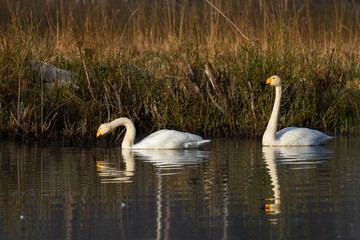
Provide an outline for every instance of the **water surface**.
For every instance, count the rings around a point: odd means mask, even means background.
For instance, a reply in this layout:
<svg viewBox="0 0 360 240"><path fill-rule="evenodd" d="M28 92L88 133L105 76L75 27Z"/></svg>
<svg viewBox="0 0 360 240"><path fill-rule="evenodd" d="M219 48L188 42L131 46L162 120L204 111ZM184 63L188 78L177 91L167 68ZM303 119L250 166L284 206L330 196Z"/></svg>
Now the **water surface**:
<svg viewBox="0 0 360 240"><path fill-rule="evenodd" d="M216 139L203 150L167 151L125 151L115 148L69 148L57 143L45 146L36 143L28 144L6 141L0 142L0 239L240 239L360 239L360 200L358 191L360 180L360 137L349 138L338 137L327 146L315 147L262 147L259 140Z"/></svg>

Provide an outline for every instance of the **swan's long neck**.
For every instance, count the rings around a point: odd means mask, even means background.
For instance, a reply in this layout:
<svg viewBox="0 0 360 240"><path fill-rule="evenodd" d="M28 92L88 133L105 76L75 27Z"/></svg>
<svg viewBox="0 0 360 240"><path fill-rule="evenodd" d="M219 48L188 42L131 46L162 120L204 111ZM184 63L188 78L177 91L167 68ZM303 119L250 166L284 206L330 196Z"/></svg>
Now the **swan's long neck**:
<svg viewBox="0 0 360 240"><path fill-rule="evenodd" d="M134 139L135 139L136 131L135 127L133 123L130 119L126 118L118 118L109 123L111 131L118 127L123 125L126 129L126 131L122 144L122 149L128 149L133 147Z"/></svg>
<svg viewBox="0 0 360 240"><path fill-rule="evenodd" d="M275 89L276 94L275 99L275 100L271 116L269 121L265 132L263 136L263 140L262 141L264 145L270 145L274 143L275 143L276 139L277 126L278 122L280 107L282 90L282 86L276 86Z"/></svg>

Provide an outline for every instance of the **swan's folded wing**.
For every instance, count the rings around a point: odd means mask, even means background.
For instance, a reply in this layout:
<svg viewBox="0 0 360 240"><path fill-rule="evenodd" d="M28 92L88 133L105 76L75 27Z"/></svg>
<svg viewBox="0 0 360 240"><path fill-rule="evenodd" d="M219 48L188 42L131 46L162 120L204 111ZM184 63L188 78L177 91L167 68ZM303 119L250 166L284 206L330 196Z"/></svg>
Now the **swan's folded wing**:
<svg viewBox="0 0 360 240"><path fill-rule="evenodd" d="M172 149L193 148L197 148L201 147L211 140L204 140L199 136L194 134L172 130L163 129L156 132L148 136L142 140L138 143L134 145L134 148L141 149Z"/></svg>
<svg viewBox="0 0 360 240"><path fill-rule="evenodd" d="M333 138L333 137L327 135L317 130L305 128L289 127L284 129L283 129L276 133L276 140L279 145L319 145L324 144Z"/></svg>

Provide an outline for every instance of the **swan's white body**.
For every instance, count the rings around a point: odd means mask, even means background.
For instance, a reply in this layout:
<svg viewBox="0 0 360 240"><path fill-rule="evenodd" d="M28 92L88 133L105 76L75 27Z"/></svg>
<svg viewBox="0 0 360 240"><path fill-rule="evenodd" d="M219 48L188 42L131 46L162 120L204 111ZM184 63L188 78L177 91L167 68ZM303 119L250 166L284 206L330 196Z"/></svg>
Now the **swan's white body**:
<svg viewBox="0 0 360 240"><path fill-rule="evenodd" d="M116 128L120 126L125 126L126 130L126 133L122 143L122 149L185 149L200 148L209 143L212 140L205 140L201 137L197 135L178 131L174 130L170 130L164 129L153 133L143 139L139 142L135 144L134 143L135 136L136 132L135 127L131 120L127 118L123 117L112 121L112 122L102 124L99 128L97 135L98 136L107 134L112 131Z"/></svg>
<svg viewBox="0 0 360 240"><path fill-rule="evenodd" d="M266 84L269 85L274 86L276 94L273 110L265 132L262 139L262 144L268 146L288 146L311 145L319 145L324 144L333 138L317 130L305 128L289 127L281 130L277 133L277 127L280 109L281 96L282 92L282 81L280 77L275 75L267 79Z"/></svg>

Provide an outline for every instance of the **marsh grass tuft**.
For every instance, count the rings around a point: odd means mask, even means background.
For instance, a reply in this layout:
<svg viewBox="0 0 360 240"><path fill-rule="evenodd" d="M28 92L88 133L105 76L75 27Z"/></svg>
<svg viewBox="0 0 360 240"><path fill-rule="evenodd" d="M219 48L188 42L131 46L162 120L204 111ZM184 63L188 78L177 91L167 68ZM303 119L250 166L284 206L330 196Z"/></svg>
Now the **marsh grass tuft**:
<svg viewBox="0 0 360 240"><path fill-rule="evenodd" d="M323 8L323 2L309 6L309 1L302 5L289 0L285 7L281 1L218 1L213 2L252 42L245 38L230 26L220 14L204 2L174 1L155 1L118 3L111 7L104 5L85 5L80 9L62 2L49 6L41 17L33 8L22 9L18 6L9 6L10 18L1 25L0 40L0 132L2 137L17 137L27 139L55 139L76 142L93 142L97 126L120 116L128 116L135 122L139 137L160 128L169 128L212 136L260 136L263 132L272 109L274 97L273 89L263 89L259 84L272 74L279 74L284 81L280 128L292 125L315 128L331 134L360 133L360 84L359 67L359 15L360 5L354 2L333 1L328 8ZM50 64L70 72L73 85L54 84L49 87L44 81L44 77L30 65L33 61ZM108 140L119 140L114 133Z"/></svg>

